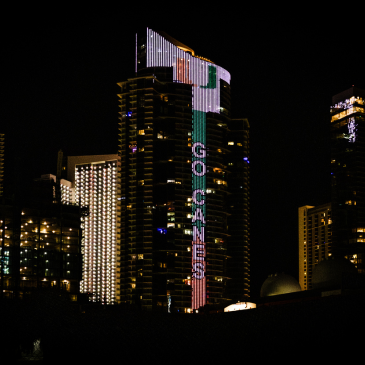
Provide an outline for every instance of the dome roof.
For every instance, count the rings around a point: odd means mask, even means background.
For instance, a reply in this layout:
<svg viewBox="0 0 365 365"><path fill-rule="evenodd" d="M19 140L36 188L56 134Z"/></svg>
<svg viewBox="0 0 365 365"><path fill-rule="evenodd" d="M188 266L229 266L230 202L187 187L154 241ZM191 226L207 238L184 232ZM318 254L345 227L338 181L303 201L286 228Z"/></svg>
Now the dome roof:
<svg viewBox="0 0 365 365"><path fill-rule="evenodd" d="M349 261L345 259L341 258L331 258L322 261L313 269L312 280L312 285L313 289L340 288L342 285L342 279L346 276L356 276L357 271L354 265Z"/></svg>
<svg viewBox="0 0 365 365"><path fill-rule="evenodd" d="M264 282L261 288L260 295L261 297L272 296L276 295L289 293L301 291L301 288L299 284L296 279L289 275L282 273L280 274L270 275Z"/></svg>

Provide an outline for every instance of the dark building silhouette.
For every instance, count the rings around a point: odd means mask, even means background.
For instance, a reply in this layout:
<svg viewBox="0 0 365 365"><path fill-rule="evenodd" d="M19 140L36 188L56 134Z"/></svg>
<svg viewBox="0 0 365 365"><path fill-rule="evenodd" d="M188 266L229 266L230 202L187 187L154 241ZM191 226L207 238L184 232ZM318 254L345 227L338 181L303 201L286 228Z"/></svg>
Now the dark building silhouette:
<svg viewBox="0 0 365 365"><path fill-rule="evenodd" d="M230 76L228 72L211 61L195 55L193 50L163 33L148 29L137 35L136 52L136 76L120 83L120 124L119 151L121 162L121 297L126 303L138 305L147 310L190 312L206 305L224 305L232 299L236 300L249 295L250 272L249 261L249 124L246 119L232 119L230 109Z"/></svg>

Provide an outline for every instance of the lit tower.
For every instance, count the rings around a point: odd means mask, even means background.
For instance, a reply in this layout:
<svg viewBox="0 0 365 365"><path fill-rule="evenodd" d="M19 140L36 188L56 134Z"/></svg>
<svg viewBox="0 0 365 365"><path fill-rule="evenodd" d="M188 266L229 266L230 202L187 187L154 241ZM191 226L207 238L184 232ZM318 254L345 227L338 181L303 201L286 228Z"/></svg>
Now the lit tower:
<svg viewBox="0 0 365 365"><path fill-rule="evenodd" d="M80 284L80 291L89 295L89 299L94 302L99 302L103 304L114 304L119 302L119 276L118 272L119 254L119 243L118 216L119 212L118 189L118 160L117 155L98 155L94 156L68 156L68 176L74 185L74 202L82 208L89 211L82 216L83 237L81 242L82 256L82 280Z"/></svg>
<svg viewBox="0 0 365 365"><path fill-rule="evenodd" d="M332 97L331 118L331 168L332 188L331 192L333 223L333 241L334 255L345 256L356 264L359 272L365 272L363 264L365 248L365 90L354 87Z"/></svg>
<svg viewBox="0 0 365 365"><path fill-rule="evenodd" d="M120 83L120 140L122 219L122 260L124 273L123 290L125 301L132 304L139 304L145 309L189 312L200 308L207 304L225 304L228 300L225 284L231 279L227 275L229 238L231 234L228 229L229 206L228 197L230 192L227 180L230 174L237 174L242 180L242 184L233 183L242 189L246 182L243 171L248 163L247 147L248 123L230 118L230 73L206 58L196 56L193 50L164 33L148 29L136 37L136 77ZM234 234L236 245L246 246L248 256L248 240L244 244L243 229L241 239ZM239 163L227 157L235 151L242 157ZM237 141L229 134L231 130L241 131L236 136ZM242 216L248 211L236 210ZM236 144L234 150L228 142ZM247 275L247 290L250 283ZM249 264L247 259L242 265Z"/></svg>

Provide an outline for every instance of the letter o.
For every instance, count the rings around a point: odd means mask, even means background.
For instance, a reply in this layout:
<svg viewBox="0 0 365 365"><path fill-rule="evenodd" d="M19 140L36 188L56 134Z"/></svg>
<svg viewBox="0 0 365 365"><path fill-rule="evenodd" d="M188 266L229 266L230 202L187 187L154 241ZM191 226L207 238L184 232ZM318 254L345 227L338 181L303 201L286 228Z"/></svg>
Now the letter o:
<svg viewBox="0 0 365 365"><path fill-rule="evenodd" d="M194 161L192 165L192 168L194 175L199 176L204 176L206 172L206 167L203 161L197 161L199 160L195 161ZM198 164L202 166L202 169L199 173L196 169Z"/></svg>

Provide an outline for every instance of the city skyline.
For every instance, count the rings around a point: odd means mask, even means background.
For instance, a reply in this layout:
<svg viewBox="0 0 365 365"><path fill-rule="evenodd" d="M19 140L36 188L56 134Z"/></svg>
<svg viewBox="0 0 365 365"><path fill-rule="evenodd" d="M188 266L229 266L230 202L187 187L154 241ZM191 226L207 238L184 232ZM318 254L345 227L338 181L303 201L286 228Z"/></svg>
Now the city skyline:
<svg viewBox="0 0 365 365"><path fill-rule="evenodd" d="M269 274L282 271L297 276L297 208L306 204L319 205L329 200L329 111L332 96L352 86L364 87L363 79L354 69L353 60L345 54L331 54L331 43L345 40L345 36L316 28L302 30L283 25L269 33L271 23L250 29L253 23L249 22L241 28L232 25L232 31L223 28L211 29L198 38L192 36L196 30L195 25L188 31L172 24L151 25L148 21L140 25L162 30L195 50L198 54L209 58L229 71L232 76L232 114L248 118L251 128L251 229L252 286L258 288ZM45 33L38 27L30 28L19 43L8 52L10 69L5 117L6 123L0 127L0 133L5 133L5 179L12 179L13 172L8 166L13 164L24 166L23 179L34 178L47 173L55 173L58 149L63 148L65 155L109 154L117 152L117 132L118 118L117 83L127 78L134 65L134 55L122 51L133 45L137 24L127 20L122 24L92 23L86 21L85 28L73 22L69 28L53 23ZM242 42L228 36L240 32L247 35ZM98 123L104 126L98 131Z"/></svg>

